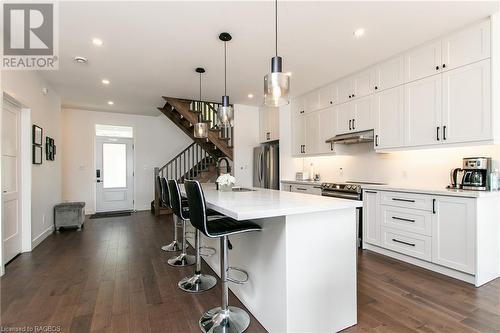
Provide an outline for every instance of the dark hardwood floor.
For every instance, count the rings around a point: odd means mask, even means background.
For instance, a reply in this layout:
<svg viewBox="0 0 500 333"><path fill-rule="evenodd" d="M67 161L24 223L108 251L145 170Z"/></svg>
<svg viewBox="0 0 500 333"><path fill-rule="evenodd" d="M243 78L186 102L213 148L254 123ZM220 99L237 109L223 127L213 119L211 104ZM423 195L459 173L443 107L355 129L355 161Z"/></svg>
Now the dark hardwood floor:
<svg viewBox="0 0 500 333"><path fill-rule="evenodd" d="M170 241L171 226L169 217L165 216L158 220L148 212L141 212L128 217L88 220L82 232L66 231L49 237L31 253L23 254L7 266L6 273L1 280L1 331L15 327L50 325L63 332L199 332L197 323L202 311L220 305L220 285L202 294L187 294L177 288L177 280L192 272L192 267L180 269L168 266L165 260L171 255L160 250L160 246ZM345 331L351 332L500 332L500 279L477 289L465 283L365 251L358 256L358 325ZM253 318L248 332L266 332L257 320ZM229 303L242 306L235 297L231 296Z"/></svg>

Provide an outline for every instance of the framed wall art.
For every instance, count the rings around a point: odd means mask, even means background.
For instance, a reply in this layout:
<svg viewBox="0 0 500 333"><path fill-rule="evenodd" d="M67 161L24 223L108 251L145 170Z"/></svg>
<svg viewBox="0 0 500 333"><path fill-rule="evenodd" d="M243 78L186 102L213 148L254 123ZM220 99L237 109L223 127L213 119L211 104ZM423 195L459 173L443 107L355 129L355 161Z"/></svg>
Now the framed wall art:
<svg viewBox="0 0 500 333"><path fill-rule="evenodd" d="M32 143L35 145L41 146L43 143L43 129L40 127L36 125L33 125L32 130Z"/></svg>
<svg viewBox="0 0 500 333"><path fill-rule="evenodd" d="M43 160L42 153L42 146L40 145L33 145L33 150L32 154L33 154L32 158L33 160L33 164L37 165L41 165Z"/></svg>

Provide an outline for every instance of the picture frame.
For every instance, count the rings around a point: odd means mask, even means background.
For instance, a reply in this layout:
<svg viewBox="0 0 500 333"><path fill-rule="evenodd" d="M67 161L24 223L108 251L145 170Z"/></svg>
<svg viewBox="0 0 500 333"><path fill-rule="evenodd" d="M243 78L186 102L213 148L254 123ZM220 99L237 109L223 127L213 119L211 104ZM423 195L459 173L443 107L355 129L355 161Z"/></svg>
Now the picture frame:
<svg viewBox="0 0 500 333"><path fill-rule="evenodd" d="M33 125L32 128L32 143L35 145L41 146L43 143L43 129L40 127L36 125Z"/></svg>
<svg viewBox="0 0 500 333"><path fill-rule="evenodd" d="M55 160L56 148L54 139L50 137L46 137L46 148L45 150L46 160L53 161Z"/></svg>
<svg viewBox="0 0 500 333"><path fill-rule="evenodd" d="M36 165L41 165L43 162L43 149L41 145L33 145L33 149L32 156L33 161L32 163Z"/></svg>

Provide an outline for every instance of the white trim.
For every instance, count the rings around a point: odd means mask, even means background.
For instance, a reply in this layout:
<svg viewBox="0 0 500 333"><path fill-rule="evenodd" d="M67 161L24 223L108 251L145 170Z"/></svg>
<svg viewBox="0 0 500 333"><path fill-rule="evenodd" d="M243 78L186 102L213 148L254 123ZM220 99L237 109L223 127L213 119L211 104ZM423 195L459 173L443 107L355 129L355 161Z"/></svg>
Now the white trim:
<svg viewBox="0 0 500 333"><path fill-rule="evenodd" d="M21 182L20 187L21 193L20 197L21 201L21 223L22 227L21 244L21 248L22 252L30 252L32 249L32 244L31 237L32 233L31 212L31 199L32 177L32 151L31 153L32 145L32 140L31 109L23 108L21 110L21 130L20 128L21 136L20 147L21 151L20 155L21 159L21 164L20 168L21 174Z"/></svg>
<svg viewBox="0 0 500 333"><path fill-rule="evenodd" d="M54 230L54 226L52 225L51 225L46 229L39 235L34 238L32 242L32 249L33 249L37 246L50 235L52 234Z"/></svg>
<svg viewBox="0 0 500 333"><path fill-rule="evenodd" d="M433 263L402 254L373 245L365 243L363 243L363 249L368 250L402 261L445 275L449 276L453 278L461 280L475 285L475 276L444 267Z"/></svg>

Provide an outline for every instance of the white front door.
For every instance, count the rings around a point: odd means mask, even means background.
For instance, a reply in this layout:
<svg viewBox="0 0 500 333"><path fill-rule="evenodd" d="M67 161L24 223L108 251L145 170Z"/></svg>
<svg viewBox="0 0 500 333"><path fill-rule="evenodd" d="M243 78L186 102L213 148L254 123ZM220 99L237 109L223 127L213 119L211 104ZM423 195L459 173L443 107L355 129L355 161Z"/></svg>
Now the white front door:
<svg viewBox="0 0 500 333"><path fill-rule="evenodd" d="M102 137L96 136L96 212L105 212L133 210L134 206L133 195L133 174L133 139L127 138Z"/></svg>
<svg viewBox="0 0 500 333"><path fill-rule="evenodd" d="M3 248L3 264L8 262L21 252L21 229L20 206L20 171L20 139L19 135L20 131L20 118L21 110L4 99L2 118L2 149L1 153L2 157L2 212L3 234L2 244Z"/></svg>

